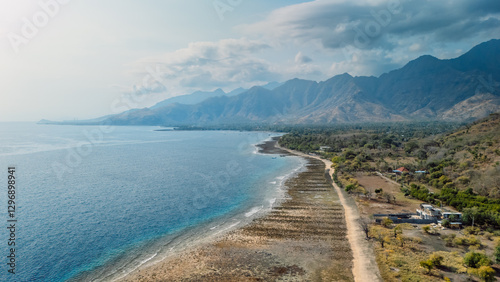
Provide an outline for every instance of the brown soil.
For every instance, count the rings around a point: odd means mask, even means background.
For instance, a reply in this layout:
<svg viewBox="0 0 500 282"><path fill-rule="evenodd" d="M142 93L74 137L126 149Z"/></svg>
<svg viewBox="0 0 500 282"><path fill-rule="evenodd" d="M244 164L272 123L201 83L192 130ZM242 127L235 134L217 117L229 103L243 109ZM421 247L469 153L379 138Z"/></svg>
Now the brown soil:
<svg viewBox="0 0 500 282"><path fill-rule="evenodd" d="M371 175L367 173L355 173L356 180L366 189L371 192L371 197L366 197L362 196L357 199L359 208L362 215L366 217L373 214L398 213L406 212L415 213L421 201L405 198L400 190L400 186L392 181L376 175ZM377 195L374 191L379 188L383 188L383 192L391 194L395 198L395 202L388 203L386 199L381 195Z"/></svg>

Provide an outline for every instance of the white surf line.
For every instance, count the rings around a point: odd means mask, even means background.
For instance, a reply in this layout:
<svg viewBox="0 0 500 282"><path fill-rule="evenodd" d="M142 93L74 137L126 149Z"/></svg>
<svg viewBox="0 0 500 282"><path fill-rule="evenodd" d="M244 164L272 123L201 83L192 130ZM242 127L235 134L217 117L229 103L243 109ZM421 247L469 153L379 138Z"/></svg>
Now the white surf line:
<svg viewBox="0 0 500 282"><path fill-rule="evenodd" d="M231 229L241 223L241 221L239 221L237 222L232 224L226 228L223 229L215 233L214 235L218 235L218 234L227 230Z"/></svg>
<svg viewBox="0 0 500 282"><path fill-rule="evenodd" d="M116 281L120 280L136 270L149 261L158 255L158 252L155 253L155 254L148 258L142 261L134 268L130 270L125 272L123 275L112 280L112 281ZM103 281L105 280L100 280ZM105 277L104 279L106 279Z"/></svg>
<svg viewBox="0 0 500 282"><path fill-rule="evenodd" d="M247 217L247 218L252 216L257 213L264 208L262 207L264 206L259 206L261 207L254 207L249 211L245 213L245 217Z"/></svg>
<svg viewBox="0 0 500 282"><path fill-rule="evenodd" d="M379 271L378 266L375 261L375 255L369 245L365 242L364 235L358 223L359 216L357 216L358 213L353 210L353 208L348 205L345 198L337 184L332 181L332 184L339 197L340 202L344 208L347 231L347 237L353 253L353 274L355 281L364 282L370 281L371 282L382 281ZM317 156L313 156L281 147L276 143L277 147L299 156L321 160L326 166L332 179L334 170L331 168L332 162ZM368 258L372 256L372 260Z"/></svg>

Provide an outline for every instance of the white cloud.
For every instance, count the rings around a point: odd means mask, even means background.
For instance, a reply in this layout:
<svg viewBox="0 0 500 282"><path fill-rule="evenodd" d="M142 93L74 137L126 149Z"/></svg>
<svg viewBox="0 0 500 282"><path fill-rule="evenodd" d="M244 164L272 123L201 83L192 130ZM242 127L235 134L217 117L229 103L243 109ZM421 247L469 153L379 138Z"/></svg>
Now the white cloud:
<svg viewBox="0 0 500 282"><path fill-rule="evenodd" d="M422 5L422 0L362 0L358 1L338 0L318 0L284 7L271 11L262 21L239 26L234 29L244 38L190 43L187 47L152 58L142 60L136 64L137 72L144 76L152 75L160 84L167 87L169 95L178 95L197 90L210 90L221 87L227 90L238 87L249 87L272 81L280 81L296 77L319 80L345 72L355 75L378 75L401 66L423 54L429 54L444 58L451 58L456 52L450 50L467 49L482 41L488 40L493 31L500 31L500 6L496 2L481 0L474 2L463 0L449 1L429 1ZM136 87L135 92L159 93L147 88ZM314 55L314 62L309 53Z"/></svg>
<svg viewBox="0 0 500 282"><path fill-rule="evenodd" d="M306 64L312 62L312 59L309 57L305 55L300 51L296 54L295 59L295 63L298 64Z"/></svg>
<svg viewBox="0 0 500 282"><path fill-rule="evenodd" d="M331 58L330 71L340 69L351 69L353 75L369 74L379 75L393 67L399 67L421 55L426 54L436 55L443 54L445 59L455 53L442 50L462 49L466 50L479 43L490 39L494 34L500 34L500 2L485 0L428 1L414 0L362 0L358 1L336 0L317 0L280 8L271 12L266 18L258 22L240 26L236 29L248 36L252 36L271 42L276 46L294 45L303 50L318 49L315 55L320 61ZM369 57L378 52L380 57L374 58Z"/></svg>
<svg viewBox="0 0 500 282"><path fill-rule="evenodd" d="M419 51L422 50L422 45L417 43L414 43L416 44L411 44L413 45L409 46L409 50L413 52L415 51Z"/></svg>
<svg viewBox="0 0 500 282"><path fill-rule="evenodd" d="M264 83L274 79L279 80L280 74L274 71L270 63L258 57L257 54L264 50L269 49L269 45L260 41L243 39L227 39L214 42L193 42L184 48L152 58L143 59L135 65L136 73L146 77L151 77L169 89L170 95L179 95L195 90L209 90L214 88L223 87L229 89L241 86L246 87Z"/></svg>
<svg viewBox="0 0 500 282"><path fill-rule="evenodd" d="M288 6L275 10L263 21L238 27L242 32L254 35L263 35L270 39L279 40L297 40L305 42L312 40L320 40L325 48L338 49L350 44L362 49L373 48L393 48L399 38L428 35L429 40L442 43L459 41L466 37L484 36L491 37L492 31L500 31L500 21L497 17L500 13L500 5L498 1L479 0L475 1L462 0L450 1L427 1L423 4L421 0L400 1L396 0L366 0L354 1L336 0L332 1L322 0L315 1Z"/></svg>

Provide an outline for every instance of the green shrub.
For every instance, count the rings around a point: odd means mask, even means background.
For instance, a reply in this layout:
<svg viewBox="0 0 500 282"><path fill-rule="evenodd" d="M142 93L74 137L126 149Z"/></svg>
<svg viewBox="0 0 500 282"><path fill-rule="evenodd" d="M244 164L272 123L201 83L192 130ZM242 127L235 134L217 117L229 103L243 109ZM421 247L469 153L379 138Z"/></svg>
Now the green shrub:
<svg viewBox="0 0 500 282"><path fill-rule="evenodd" d="M441 238L445 241L445 245L449 247L451 247L455 245L454 243L455 237L456 239L456 234L452 233L453 234L445 235L441 236Z"/></svg>
<svg viewBox="0 0 500 282"><path fill-rule="evenodd" d="M489 266L481 266L478 271L478 276L484 281L490 282L491 281L495 281L495 275L496 273L494 269Z"/></svg>
<svg viewBox="0 0 500 282"><path fill-rule="evenodd" d="M464 229L464 234L474 235L478 235L480 232L481 231L479 227L475 227L469 226Z"/></svg>
<svg viewBox="0 0 500 282"><path fill-rule="evenodd" d="M420 266L426 269L427 269L427 273L431 273L430 272L434 267L433 263L429 260L423 260L425 261L420 261Z"/></svg>
<svg viewBox="0 0 500 282"><path fill-rule="evenodd" d="M498 263L500 263L500 242L495 248L494 254L495 258L495 261Z"/></svg>
<svg viewBox="0 0 500 282"><path fill-rule="evenodd" d="M443 256L439 255L435 253L434 253L430 255L429 259L432 263L434 266L438 267L442 266L442 263L444 259Z"/></svg>
<svg viewBox="0 0 500 282"><path fill-rule="evenodd" d="M480 247L481 245L481 244L480 240L476 237L472 235L471 236L465 237L458 237L453 240L453 243L457 245L466 246L473 246Z"/></svg>
<svg viewBox="0 0 500 282"><path fill-rule="evenodd" d="M467 245L471 246L475 246L480 247L481 245L481 241L475 236L470 236L466 239L467 241Z"/></svg>
<svg viewBox="0 0 500 282"><path fill-rule="evenodd" d="M457 178L458 182L464 185L466 185L470 183L470 178L465 176L462 176Z"/></svg>
<svg viewBox="0 0 500 282"><path fill-rule="evenodd" d="M423 231L427 233L429 233L431 228L431 226L430 225L426 225L422 227Z"/></svg>
<svg viewBox="0 0 500 282"><path fill-rule="evenodd" d="M381 225L385 227L389 227L392 223L393 225L393 221L390 219L386 217L382 219L381 224Z"/></svg>
<svg viewBox="0 0 500 282"><path fill-rule="evenodd" d="M444 219L443 221L442 219L441 225L445 227L449 227L450 225L450 220L446 219Z"/></svg>
<svg viewBox="0 0 500 282"><path fill-rule="evenodd" d="M479 268L481 266L490 266L492 262L491 261L484 253L481 253L472 251L468 253L467 253L464 258L464 263L469 267L475 268Z"/></svg>
<svg viewBox="0 0 500 282"><path fill-rule="evenodd" d="M355 184L350 184L346 186L345 189L346 192L350 192L356 189L357 188Z"/></svg>

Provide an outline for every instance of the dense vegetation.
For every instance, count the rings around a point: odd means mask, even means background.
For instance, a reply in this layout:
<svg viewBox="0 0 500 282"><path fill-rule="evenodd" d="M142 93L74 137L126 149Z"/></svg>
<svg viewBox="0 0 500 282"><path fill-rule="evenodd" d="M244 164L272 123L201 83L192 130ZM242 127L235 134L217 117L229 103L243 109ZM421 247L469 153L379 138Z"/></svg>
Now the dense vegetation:
<svg viewBox="0 0 500 282"><path fill-rule="evenodd" d="M335 128L296 128L280 139L280 145L308 153L320 154L332 160L338 174L337 180L349 191L357 193L370 193L359 186L351 173L357 171L372 171L389 172L403 166L411 171L399 177L403 192L408 196L435 204L447 204L463 212L465 222L469 223L473 220L478 224L500 227L500 114L492 114L487 118L459 128L459 125L451 123L419 123L375 124L339 127ZM416 171L425 171L425 173L413 173Z"/></svg>

